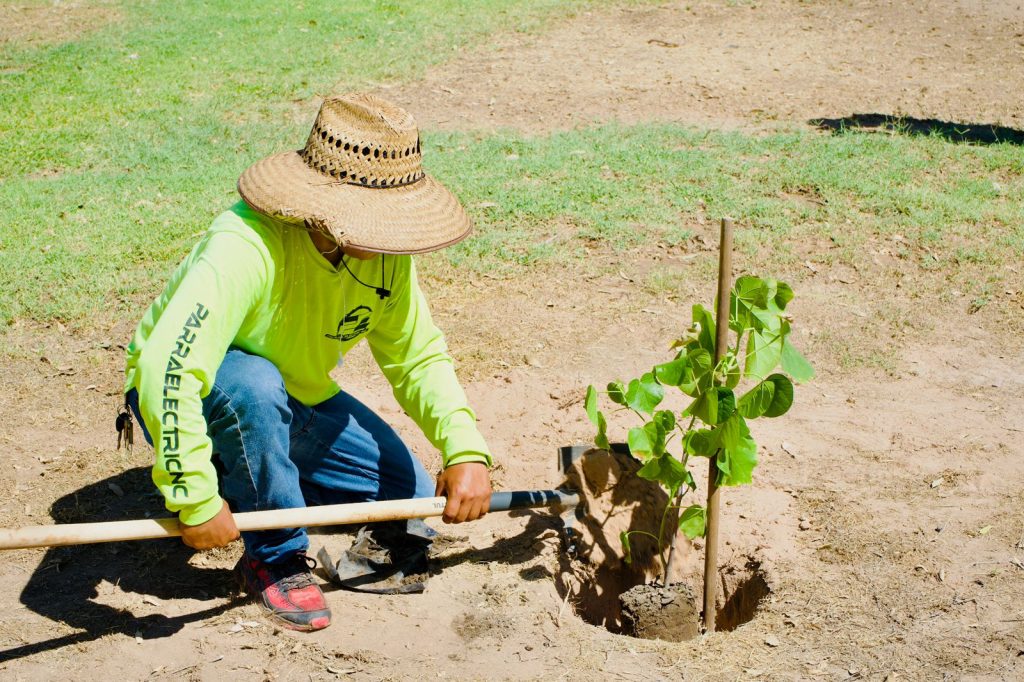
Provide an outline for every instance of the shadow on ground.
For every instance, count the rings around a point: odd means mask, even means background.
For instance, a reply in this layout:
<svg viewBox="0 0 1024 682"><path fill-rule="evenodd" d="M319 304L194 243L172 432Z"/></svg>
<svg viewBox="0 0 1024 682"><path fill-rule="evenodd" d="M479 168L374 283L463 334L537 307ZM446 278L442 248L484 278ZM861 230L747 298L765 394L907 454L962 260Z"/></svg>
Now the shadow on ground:
<svg viewBox="0 0 1024 682"><path fill-rule="evenodd" d="M187 623L202 620L230 609L236 604L223 601L235 594L229 570L220 568L201 568L188 563L193 551L174 538L169 539L50 548L39 563L21 594L21 602L29 609L52 620L82 630L65 636L0 651L0 663L115 633L150 638L166 637L179 631ZM146 513L162 507L151 482L149 467L139 467L82 488L57 500L49 511L56 523L113 521L144 517ZM155 614L140 617L124 606L116 607L99 602L101 589L113 593L135 593L141 609L146 595L161 600L189 599L216 602L210 608L178 616Z"/></svg>
<svg viewBox="0 0 1024 682"><path fill-rule="evenodd" d="M81 631L0 651L0 663L93 640L112 634L153 639L172 636L187 624L207 619L237 606L235 583L229 569L197 567L188 562L195 552L175 538L50 548L39 563L21 594L21 602L31 611ZM55 501L49 512L56 523L72 523L114 521L139 518L162 508L162 499L151 484L149 467L140 467L86 486ZM497 562L516 566L536 557L534 542L562 526L558 515L524 509L510 515L529 517L525 529L516 536L503 539L484 549L461 547L462 539L456 538L450 551L444 552L432 566L432 573L466 562ZM159 609L142 601L147 595L160 601L195 600L212 602L211 607L178 616L155 614L140 616L132 611ZM330 583L323 586L325 592L342 588ZM118 600L125 603L116 607L100 602ZM138 596L125 600L125 593Z"/></svg>
<svg viewBox="0 0 1024 682"><path fill-rule="evenodd" d="M823 130L839 133L853 130L870 131L882 131L908 135L936 135L953 142L971 144L1004 144L1024 145L1024 131L992 124L976 124L949 122L937 119L924 119L875 113L869 114L854 114L848 117L829 119L825 118L811 119L808 123Z"/></svg>

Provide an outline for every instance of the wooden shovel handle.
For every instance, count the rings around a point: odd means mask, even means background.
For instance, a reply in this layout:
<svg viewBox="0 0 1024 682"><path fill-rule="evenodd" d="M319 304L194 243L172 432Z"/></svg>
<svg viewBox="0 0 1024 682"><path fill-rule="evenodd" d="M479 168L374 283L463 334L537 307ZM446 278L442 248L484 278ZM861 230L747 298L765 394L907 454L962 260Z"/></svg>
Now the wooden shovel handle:
<svg viewBox="0 0 1024 682"><path fill-rule="evenodd" d="M366 523L438 516L442 515L446 502L444 497L410 499L357 503L239 513L234 514L234 520L240 531ZM122 521L49 525L0 530L0 550L162 538L180 536L177 518L159 518ZM560 491L518 491L493 494L492 511L557 505L574 506L578 503L578 496Z"/></svg>
<svg viewBox="0 0 1024 682"><path fill-rule="evenodd" d="M233 516L239 531L276 529L405 519L441 515L445 505L445 497L428 498L332 505L313 507L238 513ZM121 521L50 525L0 530L0 549L10 549L95 543L115 541L152 539L181 536L177 518L158 518Z"/></svg>

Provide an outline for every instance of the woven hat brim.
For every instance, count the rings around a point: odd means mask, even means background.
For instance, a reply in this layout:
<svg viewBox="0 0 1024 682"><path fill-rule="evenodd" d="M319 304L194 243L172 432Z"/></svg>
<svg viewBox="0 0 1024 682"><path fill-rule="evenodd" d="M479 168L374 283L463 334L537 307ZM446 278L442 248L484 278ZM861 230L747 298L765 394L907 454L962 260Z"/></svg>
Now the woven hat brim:
<svg viewBox="0 0 1024 682"><path fill-rule="evenodd" d="M270 156L255 163L243 172L238 181L238 190L245 202L261 213L287 220L305 220L326 232L340 244L374 252L392 254L414 254L437 250L461 241L471 232L471 222L457 198L439 182L429 175L410 185L385 188L369 188L337 181L308 167L297 151Z"/></svg>

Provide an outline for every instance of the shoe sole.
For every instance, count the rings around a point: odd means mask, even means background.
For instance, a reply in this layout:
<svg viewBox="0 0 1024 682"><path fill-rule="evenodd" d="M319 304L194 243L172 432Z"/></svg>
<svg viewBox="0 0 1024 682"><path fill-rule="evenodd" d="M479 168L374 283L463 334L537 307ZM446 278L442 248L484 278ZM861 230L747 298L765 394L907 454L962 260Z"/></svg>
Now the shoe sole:
<svg viewBox="0 0 1024 682"><path fill-rule="evenodd" d="M267 619L284 628L295 631L308 632L316 631L324 629L331 624L331 615L329 611L324 615L312 618L308 624L301 624L290 621L285 618L278 612L271 611L263 605L264 614Z"/></svg>
<svg viewBox="0 0 1024 682"><path fill-rule="evenodd" d="M296 623L285 618L281 613L270 608L262 599L262 595L253 593L249 589L244 573L244 569L238 566L234 572L239 593L248 597L253 601L259 603L264 616L275 624L290 630L304 632L310 632L325 629L331 624L331 613L329 609L315 613L320 614L310 619L309 624Z"/></svg>

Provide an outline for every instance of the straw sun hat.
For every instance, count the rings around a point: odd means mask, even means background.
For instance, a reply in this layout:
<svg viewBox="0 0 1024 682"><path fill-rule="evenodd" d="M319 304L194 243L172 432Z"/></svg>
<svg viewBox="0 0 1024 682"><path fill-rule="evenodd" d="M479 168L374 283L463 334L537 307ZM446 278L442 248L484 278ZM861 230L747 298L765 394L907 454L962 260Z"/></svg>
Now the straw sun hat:
<svg viewBox="0 0 1024 682"><path fill-rule="evenodd" d="M450 191L422 170L419 134L414 118L406 111L378 97L367 94L348 94L325 99L303 150L277 154L254 163L239 177L238 190L244 200L258 212L289 221L304 222L307 228L321 231L341 245L379 253L402 254L429 252L456 243L468 235L472 225L461 204Z"/></svg>

